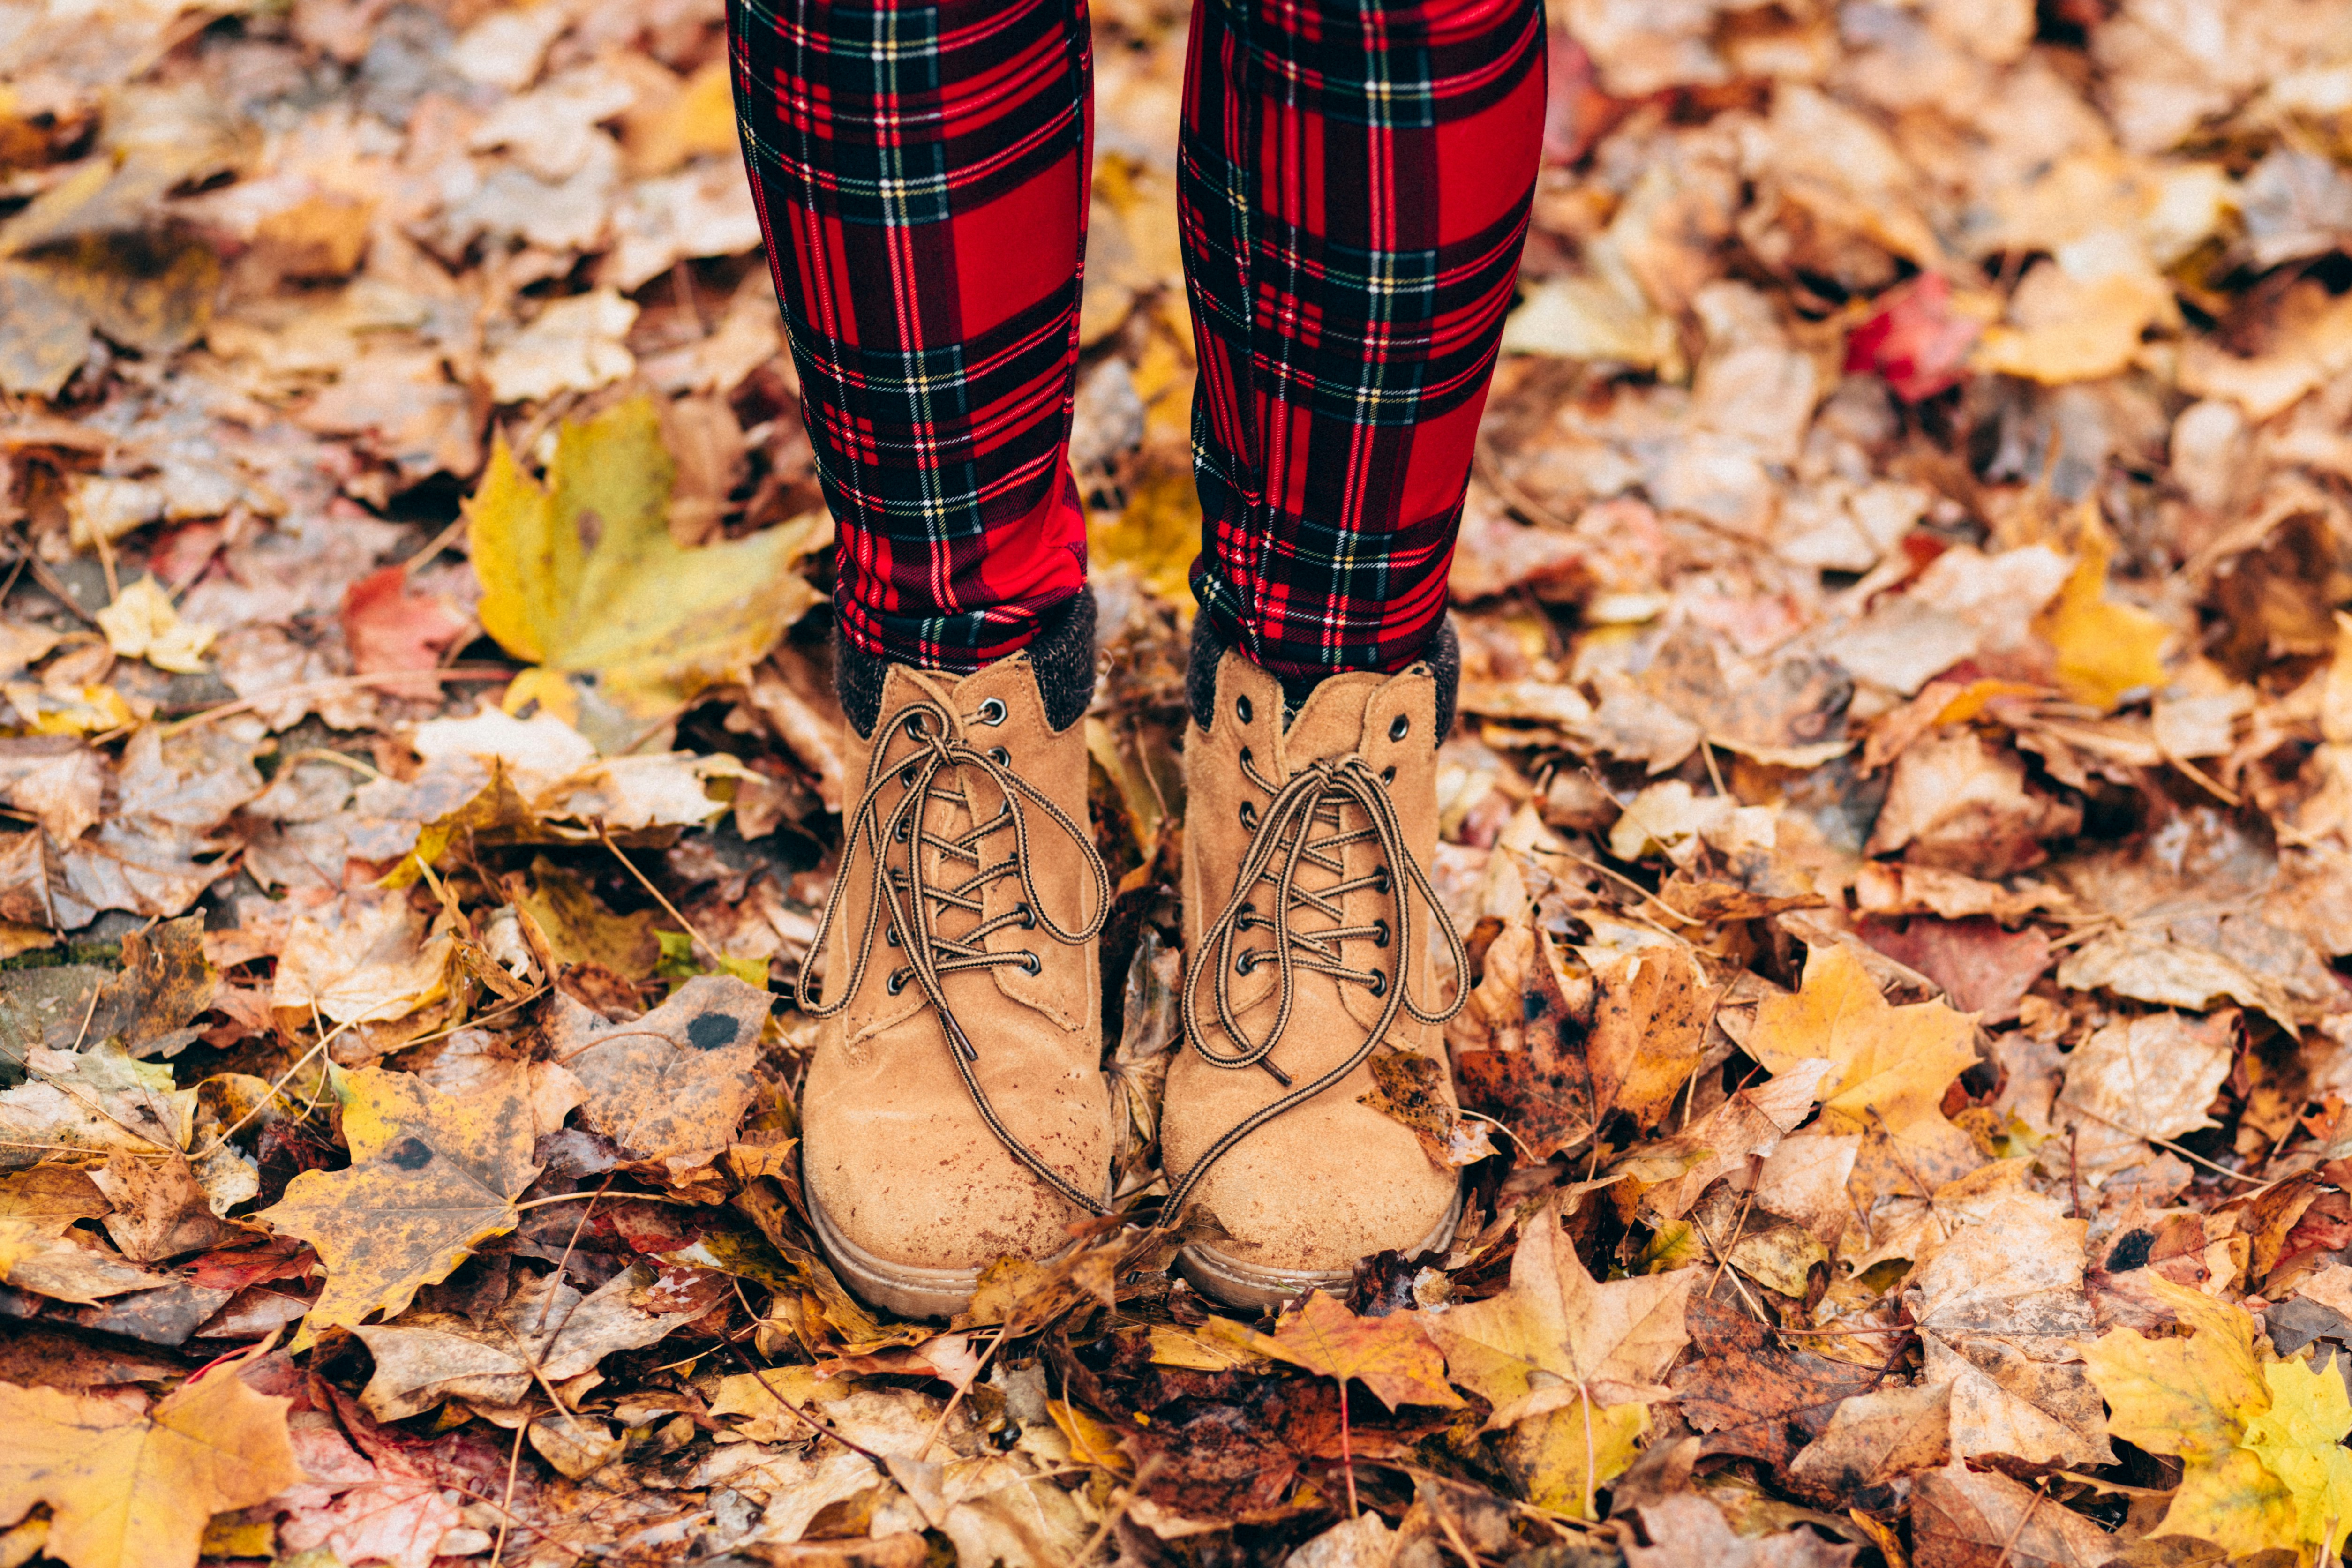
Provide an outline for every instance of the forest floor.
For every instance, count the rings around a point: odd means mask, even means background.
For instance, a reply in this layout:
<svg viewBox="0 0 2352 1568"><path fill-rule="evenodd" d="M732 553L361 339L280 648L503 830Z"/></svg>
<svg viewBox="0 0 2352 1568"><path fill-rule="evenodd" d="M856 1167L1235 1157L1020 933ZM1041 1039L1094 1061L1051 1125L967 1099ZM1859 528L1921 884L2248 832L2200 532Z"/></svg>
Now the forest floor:
<svg viewBox="0 0 2352 1568"><path fill-rule="evenodd" d="M736 151L719 0L28 0L0 18L0 1568L509 1563L1400 1568L2037 1568L2333 1562L2352 1522L2352 9L2325 0L1557 0L1544 172L1451 583L1465 654L1459 724L1443 749L1436 885L1471 954L1450 1047L1459 1110L1379 1056L1382 1095L1469 1195L1446 1250L1367 1260L1349 1293L1246 1322L1175 1281L1157 1212L1155 1114L1176 1029L1192 361L1172 202L1184 16L1163 0L1097 4L1097 168L1073 458L1090 501L1105 676L1087 725L1098 841L1118 889L1102 954L1123 1205L1054 1266L1003 1260L955 1323L893 1322L847 1295L815 1248L797 1174L795 1098L815 1029L787 1000L835 866L845 780L826 645L832 539Z"/></svg>

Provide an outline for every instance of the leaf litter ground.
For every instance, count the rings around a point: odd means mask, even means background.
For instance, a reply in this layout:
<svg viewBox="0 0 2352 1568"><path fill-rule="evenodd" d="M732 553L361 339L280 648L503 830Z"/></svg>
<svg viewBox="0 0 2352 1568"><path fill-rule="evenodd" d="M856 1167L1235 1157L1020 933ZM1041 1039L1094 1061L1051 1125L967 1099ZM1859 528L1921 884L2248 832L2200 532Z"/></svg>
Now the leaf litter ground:
<svg viewBox="0 0 2352 1568"><path fill-rule="evenodd" d="M1367 1259L1349 1291L1245 1322L1171 1281L1154 1188L1156 1111L1175 1035L1191 361L1171 206L1182 7L1159 0L1097 4L1097 154L1072 458L1088 496L1106 677L1087 726L1098 839L1121 883L1104 962L1125 1206L1055 1265L1003 1260L956 1323L896 1322L848 1295L816 1250L797 1181L795 1095L813 1033L783 1002L830 882L844 784L824 626L832 538L740 173L717 0L298 0L276 5L36 2L0 43L0 1563L872 1564L1962 1568L2334 1562L2352 1522L2352 36L2329 0L1552 5L1545 173L1454 568L1464 716L1444 749L1437 883L1470 947L1448 1095L1413 1059L1375 1060L1378 1103L1466 1181L1465 1222L1441 1254Z"/></svg>

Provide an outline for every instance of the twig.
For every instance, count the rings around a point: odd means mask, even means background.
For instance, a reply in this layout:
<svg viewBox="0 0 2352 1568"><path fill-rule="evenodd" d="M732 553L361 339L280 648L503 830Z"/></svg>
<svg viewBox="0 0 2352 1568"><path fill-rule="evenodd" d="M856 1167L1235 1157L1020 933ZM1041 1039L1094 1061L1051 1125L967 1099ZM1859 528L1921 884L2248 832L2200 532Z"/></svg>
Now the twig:
<svg viewBox="0 0 2352 1568"><path fill-rule="evenodd" d="M887 1473L882 1457L875 1451L849 1438L792 1405L767 1381L766 1373L742 1354L735 1338L726 1341L730 1352L788 1415L821 1436L831 1438L864 1457Z"/></svg>
<svg viewBox="0 0 2352 1568"><path fill-rule="evenodd" d="M913 1456L918 1461L921 1460L940 1437L971 1384L977 1381L982 1372L1013 1332L1018 1319L1016 1314L1008 1317L975 1365L970 1378L953 1386L950 1397Z"/></svg>
<svg viewBox="0 0 2352 1568"><path fill-rule="evenodd" d="M517 1426L506 1481L499 1533L490 1563L490 1568L499 1568L513 1518L511 1507L518 1475L520 1452L529 1423L527 1418Z"/></svg>
<svg viewBox="0 0 2352 1568"><path fill-rule="evenodd" d="M1656 905L1671 918L1684 925L1696 927L1704 925L1705 922L1685 915L1630 878L1600 862L1564 847L1559 849L1539 849L1532 852L1540 855L1557 854L1583 865L1621 883L1642 899Z"/></svg>
<svg viewBox="0 0 2352 1568"><path fill-rule="evenodd" d="M517 1203L512 1206L518 1212L570 1201L593 1201L604 1195L601 1188L598 1192L576 1192L555 1195ZM690 1200L671 1196L631 1191L621 1195L626 1198L686 1207L693 1207Z"/></svg>
<svg viewBox="0 0 2352 1568"><path fill-rule="evenodd" d="M630 873L677 924L692 940L700 946L713 963L720 962L723 955L698 930L635 864L612 839L602 819L598 818L594 821L599 839Z"/></svg>
<svg viewBox="0 0 2352 1568"><path fill-rule="evenodd" d="M2136 1129L2068 1101L2066 1108L2135 1137L2168 1150L2219 1175L2258 1188L2265 1188L2278 1184L2231 1170L2170 1141Z"/></svg>
<svg viewBox="0 0 2352 1568"><path fill-rule="evenodd" d="M461 512L460 516L446 526L424 547L402 563L404 581L446 549L467 528L471 519Z"/></svg>
<svg viewBox="0 0 2352 1568"><path fill-rule="evenodd" d="M1149 1480L1154 1478L1165 1465L1165 1453L1154 1453L1146 1459L1113 1508L1074 1559L1077 1568L1083 1568L1104 1542Z"/></svg>

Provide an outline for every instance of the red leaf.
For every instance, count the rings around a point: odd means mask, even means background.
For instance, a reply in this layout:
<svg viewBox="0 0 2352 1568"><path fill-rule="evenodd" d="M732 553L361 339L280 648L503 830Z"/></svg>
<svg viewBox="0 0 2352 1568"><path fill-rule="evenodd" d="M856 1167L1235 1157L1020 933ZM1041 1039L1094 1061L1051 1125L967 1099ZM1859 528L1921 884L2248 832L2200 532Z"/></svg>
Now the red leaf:
<svg viewBox="0 0 2352 1568"><path fill-rule="evenodd" d="M1979 322L1950 311L1951 286L1943 275L1929 273L1880 298L1880 308L1850 333L1844 369L1850 373L1870 371L1879 374L1900 399L1913 403L1931 397L1957 384L1964 377L1966 358L1982 329Z"/></svg>
<svg viewBox="0 0 2352 1568"><path fill-rule="evenodd" d="M352 583L344 595L343 622L356 672L363 674L434 669L447 648L472 629L473 621L445 596L410 592L404 569L391 565Z"/></svg>

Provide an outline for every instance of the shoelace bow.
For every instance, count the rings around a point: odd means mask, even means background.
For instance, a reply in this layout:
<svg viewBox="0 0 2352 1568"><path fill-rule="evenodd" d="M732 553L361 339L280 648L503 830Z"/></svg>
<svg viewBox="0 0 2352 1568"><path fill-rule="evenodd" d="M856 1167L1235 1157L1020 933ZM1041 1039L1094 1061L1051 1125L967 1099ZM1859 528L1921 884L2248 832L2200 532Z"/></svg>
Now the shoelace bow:
<svg viewBox="0 0 2352 1568"><path fill-rule="evenodd" d="M948 1004L942 983L945 975L1011 965L1037 974L1042 962L1029 948L989 952L986 937L1005 927L1041 928L1055 941L1075 946L1094 938L1108 915L1112 892L1109 877L1089 834L1048 798L1013 771L1003 748L980 749L965 741L945 707L927 698L898 710L873 747L864 794L845 819L843 860L795 988L797 1003L811 1018L824 1019L846 1009L864 984L885 904L891 918L886 936L908 959L887 978L894 996L912 978L936 1015L965 1086L986 1124L1013 1157L1070 1202L1097 1216L1108 1210L1100 1197L1079 1191L1016 1138L999 1118L973 1071L979 1053ZM1025 800L1042 810L1076 846L1094 882L1093 914L1078 927L1064 927L1045 907L1034 881ZM824 1002L812 988L812 968L821 956L861 854L873 889L850 973L835 998ZM968 798L957 788L934 789L943 772L959 780L974 772L993 783L1003 800L1003 810L953 838L932 831L926 821L934 800L963 805ZM1019 877L1025 901L951 937L940 932L937 920L950 909L983 915L982 889L1007 874ZM973 870L954 886L932 885L925 871L926 850ZM1010 858L990 865L982 852L982 842L1009 827L1014 840ZM992 697L967 722L1002 724L1004 706ZM904 790L886 811L879 803L895 782ZM905 845L904 864L892 863L891 845ZM915 744L893 756L891 747L902 738Z"/></svg>
<svg viewBox="0 0 2352 1568"><path fill-rule="evenodd" d="M1272 798L1255 823L1228 904L1204 932L1181 999L1184 1033L1192 1049L1211 1065L1232 1071L1261 1067L1289 1091L1220 1136L1171 1189L1163 1213L1176 1216L1214 1163L1252 1132L1344 1080L1369 1056L1402 1011L1424 1025L1441 1024L1463 1006L1462 987L1449 1006L1427 1010L1410 995L1410 963L1415 948L1414 898L1425 904L1447 945L1458 977L1469 973L1465 947L1410 848L1385 780L1359 755L1315 761L1280 785L1258 773L1244 748L1240 764L1250 783ZM1295 1009L1297 974L1302 970L1328 975L1342 983L1362 985L1386 1001L1379 1019L1342 1063L1299 1087L1271 1060ZM1277 966L1276 1012L1262 1040L1252 1041L1233 1009L1232 981L1270 963ZM1352 926L1344 924L1344 898L1367 888L1389 898L1395 920ZM1212 1046L1198 1013L1202 972L1212 973L1218 1022L1237 1049L1225 1052ZM1344 943L1364 939L1387 951L1394 941L1389 968L1356 969L1345 964ZM1349 845L1376 840L1382 860L1370 874L1347 879L1344 856ZM1272 933L1273 948L1235 952L1245 933L1262 927ZM1332 924L1311 931L1293 925L1294 914L1312 911ZM1273 915L1260 914L1255 901L1262 883L1274 883ZM1320 886L1301 883L1301 866L1312 866L1330 879ZM1361 811L1369 825L1349 829L1345 817L1350 806Z"/></svg>

